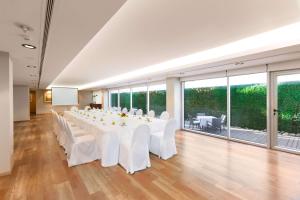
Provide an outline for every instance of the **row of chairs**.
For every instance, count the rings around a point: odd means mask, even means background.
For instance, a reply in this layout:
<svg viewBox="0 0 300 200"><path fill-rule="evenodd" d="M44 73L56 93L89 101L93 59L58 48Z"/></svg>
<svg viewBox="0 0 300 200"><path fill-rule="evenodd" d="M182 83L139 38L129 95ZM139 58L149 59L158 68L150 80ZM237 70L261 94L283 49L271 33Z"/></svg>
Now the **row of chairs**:
<svg viewBox="0 0 300 200"><path fill-rule="evenodd" d="M69 167L90 162L99 159L99 155L96 142L96 139L94 135L90 134L79 127L76 126L61 116L55 111L51 110L54 122L54 131L57 137L59 143L64 149L67 156L67 161Z"/></svg>
<svg viewBox="0 0 300 200"><path fill-rule="evenodd" d="M150 134L150 130L149 126L144 124L139 126L135 129L131 138L125 138L120 141L120 147L117 158L117 162L126 169L127 173L133 173L151 166L150 162L149 151L154 154L165 160L177 154L175 140L176 120L169 120L166 125L164 131ZM95 136L86 132L70 122L53 110L52 111L52 117L53 115L55 133L59 143L64 149L67 156L67 161L69 167L94 161L100 159L98 146L97 145Z"/></svg>

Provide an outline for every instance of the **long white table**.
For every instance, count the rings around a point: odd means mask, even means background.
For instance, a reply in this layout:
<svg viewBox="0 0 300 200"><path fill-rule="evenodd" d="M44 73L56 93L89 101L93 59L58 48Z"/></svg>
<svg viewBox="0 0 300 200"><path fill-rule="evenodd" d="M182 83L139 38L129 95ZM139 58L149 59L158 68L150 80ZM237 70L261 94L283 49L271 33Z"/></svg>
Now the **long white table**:
<svg viewBox="0 0 300 200"><path fill-rule="evenodd" d="M79 111L75 112L71 111L65 111L64 116L67 120L71 121L82 129L86 130L89 134L93 134L96 138L97 146L99 153L99 159L101 159L101 166L106 167L116 165L118 164L119 150L119 146L121 141L127 139L132 136L133 131L138 125L142 124L146 124L150 127L151 133L163 131L167 121L155 118L151 118L134 116L130 116L123 118L116 113L96 111Z"/></svg>

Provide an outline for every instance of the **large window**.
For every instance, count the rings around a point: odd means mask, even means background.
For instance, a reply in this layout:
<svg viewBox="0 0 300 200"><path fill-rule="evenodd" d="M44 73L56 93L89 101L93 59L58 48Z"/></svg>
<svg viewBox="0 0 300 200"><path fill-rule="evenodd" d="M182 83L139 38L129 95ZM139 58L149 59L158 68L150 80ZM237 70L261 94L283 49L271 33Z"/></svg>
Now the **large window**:
<svg viewBox="0 0 300 200"><path fill-rule="evenodd" d="M110 91L110 103L111 107L118 107L118 90L114 90Z"/></svg>
<svg viewBox="0 0 300 200"><path fill-rule="evenodd" d="M147 87L135 87L137 88L132 88L132 107L136 109L142 109L144 114L148 113L147 112Z"/></svg>
<svg viewBox="0 0 300 200"><path fill-rule="evenodd" d="M217 78L215 79L208 79L204 80L194 81L185 82L184 86L184 126L185 128L222 136L227 136L227 129L226 125L227 117L227 78Z"/></svg>
<svg viewBox="0 0 300 200"><path fill-rule="evenodd" d="M162 85L155 85L149 86L149 110L154 110L157 117L158 116L162 113L162 112L166 110L166 85L164 84L160 84Z"/></svg>
<svg viewBox="0 0 300 200"><path fill-rule="evenodd" d="M121 89L123 90L119 90L120 100L120 106L121 108L125 108L126 107L129 111L130 107L130 89Z"/></svg>
<svg viewBox="0 0 300 200"><path fill-rule="evenodd" d="M257 73L259 74L254 74L237 76L229 77L230 91L231 112L230 119L231 123L230 134L231 138L242 140L250 142L262 144L266 144L266 121L267 117L266 114L267 92L266 83L267 79L266 77L266 73Z"/></svg>

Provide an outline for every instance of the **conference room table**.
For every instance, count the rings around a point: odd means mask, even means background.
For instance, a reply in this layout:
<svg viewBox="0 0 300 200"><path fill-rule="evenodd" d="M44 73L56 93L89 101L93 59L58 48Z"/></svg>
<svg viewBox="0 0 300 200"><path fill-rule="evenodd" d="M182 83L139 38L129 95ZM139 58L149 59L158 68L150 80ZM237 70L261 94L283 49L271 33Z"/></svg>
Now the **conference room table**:
<svg viewBox="0 0 300 200"><path fill-rule="evenodd" d="M78 111L64 111L64 117L68 120L88 133L94 135L96 139L97 146L99 154L99 159L101 159L101 166L106 167L113 166L118 164L119 152L119 147L122 140L127 140L131 138L135 128L142 124L147 124L150 128L150 132L153 133L163 131L167 121L162 119L146 117L139 116L127 115L127 117L121 117L120 114L107 111L108 112L96 110L86 111L80 110Z"/></svg>

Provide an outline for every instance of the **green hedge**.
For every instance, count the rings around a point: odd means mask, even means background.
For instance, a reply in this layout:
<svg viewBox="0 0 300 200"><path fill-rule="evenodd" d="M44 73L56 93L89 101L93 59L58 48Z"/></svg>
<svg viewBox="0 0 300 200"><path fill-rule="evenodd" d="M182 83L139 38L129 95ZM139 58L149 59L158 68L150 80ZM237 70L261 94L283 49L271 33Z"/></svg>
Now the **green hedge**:
<svg viewBox="0 0 300 200"><path fill-rule="evenodd" d="M266 86L257 84L255 85L251 85L231 86L231 126L259 130L266 130L266 103L267 101ZM202 88L184 89L184 96L185 103L184 108L184 114L186 121L188 118L188 114L189 114L195 117L197 113L204 113L208 115L219 117L223 114L227 114L227 91L226 87L216 87L212 88ZM296 132L300 132L300 82L290 82L288 83L283 83L278 85L278 107L281 112L278 119L279 131L292 133Z"/></svg>

